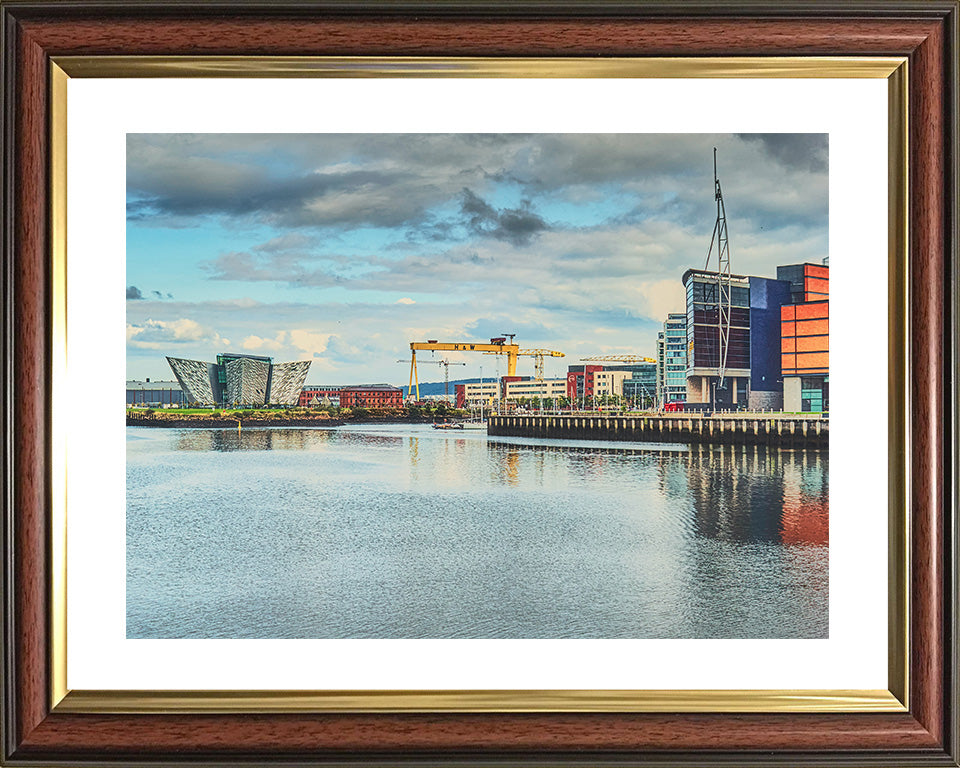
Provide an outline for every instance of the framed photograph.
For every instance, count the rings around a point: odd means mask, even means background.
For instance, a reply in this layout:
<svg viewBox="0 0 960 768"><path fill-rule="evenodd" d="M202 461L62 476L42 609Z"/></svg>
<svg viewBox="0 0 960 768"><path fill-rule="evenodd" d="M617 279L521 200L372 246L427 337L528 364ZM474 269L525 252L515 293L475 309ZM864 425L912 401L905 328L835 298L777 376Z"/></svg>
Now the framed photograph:
<svg viewBox="0 0 960 768"><path fill-rule="evenodd" d="M2 2L5 346L4 764L793 764L958 765L956 438L957 2L683 6L679 4L343 4L81 3Z"/></svg>

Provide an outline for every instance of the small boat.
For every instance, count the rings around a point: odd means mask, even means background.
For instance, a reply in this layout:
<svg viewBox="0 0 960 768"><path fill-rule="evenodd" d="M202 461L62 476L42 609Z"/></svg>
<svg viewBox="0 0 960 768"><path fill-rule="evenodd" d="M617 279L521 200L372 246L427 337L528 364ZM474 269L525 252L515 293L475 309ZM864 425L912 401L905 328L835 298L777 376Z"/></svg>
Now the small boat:
<svg viewBox="0 0 960 768"><path fill-rule="evenodd" d="M444 422L442 423L433 423L432 426L435 429L442 429L446 430L455 429L464 429L463 423L450 423Z"/></svg>
<svg viewBox="0 0 960 768"><path fill-rule="evenodd" d="M465 422L461 422L458 426L459 428L469 430L483 430L487 429L487 425L485 422L477 421L469 421Z"/></svg>

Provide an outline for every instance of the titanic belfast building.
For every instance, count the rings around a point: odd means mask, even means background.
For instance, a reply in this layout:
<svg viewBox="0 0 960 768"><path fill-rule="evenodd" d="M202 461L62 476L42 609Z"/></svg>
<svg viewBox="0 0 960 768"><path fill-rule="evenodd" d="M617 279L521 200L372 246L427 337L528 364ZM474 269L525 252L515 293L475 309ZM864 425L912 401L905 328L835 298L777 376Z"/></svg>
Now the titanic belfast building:
<svg viewBox="0 0 960 768"><path fill-rule="evenodd" d="M310 361L303 361L274 364L271 357L229 353L217 355L216 363L168 357L167 361L190 402L204 405L237 406L260 406L267 405L296 406L310 366Z"/></svg>

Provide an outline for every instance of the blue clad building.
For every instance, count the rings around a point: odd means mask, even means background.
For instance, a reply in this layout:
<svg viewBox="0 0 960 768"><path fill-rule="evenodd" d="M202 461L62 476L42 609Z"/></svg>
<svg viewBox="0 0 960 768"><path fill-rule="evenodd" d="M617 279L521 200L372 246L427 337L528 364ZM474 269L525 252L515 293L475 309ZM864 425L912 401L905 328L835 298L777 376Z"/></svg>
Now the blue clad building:
<svg viewBox="0 0 960 768"><path fill-rule="evenodd" d="M749 409L754 410L774 409L781 410L783 406L783 387L781 371L781 306L791 304L791 285L789 281L749 276L750 307L750 356Z"/></svg>

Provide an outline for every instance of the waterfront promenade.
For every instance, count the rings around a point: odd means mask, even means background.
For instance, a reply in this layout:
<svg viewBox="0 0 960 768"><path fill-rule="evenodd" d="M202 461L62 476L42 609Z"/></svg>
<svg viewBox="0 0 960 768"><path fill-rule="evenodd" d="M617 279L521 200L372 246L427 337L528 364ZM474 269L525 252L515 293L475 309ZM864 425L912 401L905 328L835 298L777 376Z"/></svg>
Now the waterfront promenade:
<svg viewBox="0 0 960 768"><path fill-rule="evenodd" d="M758 444L790 447L827 448L829 439L829 419L815 415L785 414L781 415L732 413L703 416L696 414L632 415L591 413L520 415L491 415L488 422L488 435L495 436L589 439L623 441L722 444Z"/></svg>

